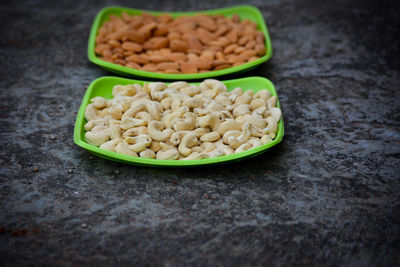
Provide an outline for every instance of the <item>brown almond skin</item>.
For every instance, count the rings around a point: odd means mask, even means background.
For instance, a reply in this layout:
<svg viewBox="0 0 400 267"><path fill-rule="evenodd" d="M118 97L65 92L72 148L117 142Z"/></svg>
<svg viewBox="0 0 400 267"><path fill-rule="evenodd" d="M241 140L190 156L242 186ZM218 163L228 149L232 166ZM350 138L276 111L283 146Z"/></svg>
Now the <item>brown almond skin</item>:
<svg viewBox="0 0 400 267"><path fill-rule="evenodd" d="M245 45L246 50L247 49L253 49L255 47L256 43L256 41L254 40L250 41Z"/></svg>
<svg viewBox="0 0 400 267"><path fill-rule="evenodd" d="M154 63L167 62L171 61L170 59L164 56L160 55L161 56L154 55L149 57L150 62Z"/></svg>
<svg viewBox="0 0 400 267"><path fill-rule="evenodd" d="M213 66L211 67L215 67L213 68L223 65L230 65L227 61L223 60L220 60L216 59L218 60L213 60L211 65Z"/></svg>
<svg viewBox="0 0 400 267"><path fill-rule="evenodd" d="M117 48L115 47L121 47L121 43L119 41L113 40L109 40L107 43L113 47Z"/></svg>
<svg viewBox="0 0 400 267"><path fill-rule="evenodd" d="M196 15L195 17L194 15L194 20L202 27L209 31L215 31L217 28L217 26L214 20L208 16L204 15Z"/></svg>
<svg viewBox="0 0 400 267"><path fill-rule="evenodd" d="M219 66L214 68L214 70L221 70L232 67L230 64L222 64L224 65L219 65Z"/></svg>
<svg viewBox="0 0 400 267"><path fill-rule="evenodd" d="M226 25L220 25L216 31L215 30L215 34L216 36L220 36L226 33L229 29L230 28Z"/></svg>
<svg viewBox="0 0 400 267"><path fill-rule="evenodd" d="M176 53L172 53L167 57L172 61L179 62L183 61L187 61L188 58L186 54L179 52L174 52Z"/></svg>
<svg viewBox="0 0 400 267"><path fill-rule="evenodd" d="M150 61L149 60L148 56L147 56L143 54L136 54L132 55L126 58L129 62L133 62L141 64L146 64Z"/></svg>
<svg viewBox="0 0 400 267"><path fill-rule="evenodd" d="M251 40L251 37L247 35L244 35L246 36L241 37L238 42L238 44L242 46L244 45Z"/></svg>
<svg viewBox="0 0 400 267"><path fill-rule="evenodd" d="M180 74L181 72L177 69L166 69L165 71L164 69L164 73L171 74Z"/></svg>
<svg viewBox="0 0 400 267"><path fill-rule="evenodd" d="M229 33L228 31L228 35L227 33L226 36L230 41L232 43L236 43L238 39L238 35L236 29L232 29Z"/></svg>
<svg viewBox="0 0 400 267"><path fill-rule="evenodd" d="M107 48L107 50L103 50L103 56L109 58L113 57L112 56L112 54L111 50L108 50Z"/></svg>
<svg viewBox="0 0 400 267"><path fill-rule="evenodd" d="M211 67L212 61L210 60L206 60L208 59L202 58L200 57L193 61L195 62L198 69L203 70L207 70L211 69Z"/></svg>
<svg viewBox="0 0 400 267"><path fill-rule="evenodd" d="M248 61L249 62L255 61L256 60L260 58L256 56L253 56L249 58Z"/></svg>
<svg viewBox="0 0 400 267"><path fill-rule="evenodd" d="M188 41L189 47L191 49L203 50L203 46L200 41L198 37L194 36L191 36Z"/></svg>
<svg viewBox="0 0 400 267"><path fill-rule="evenodd" d="M163 62L158 64L157 65L157 69L160 70L175 69L179 69L179 65L178 63L170 62Z"/></svg>
<svg viewBox="0 0 400 267"><path fill-rule="evenodd" d="M210 61L214 60L215 56L215 52L210 50L206 50L202 52L201 57L202 58L206 59L206 60Z"/></svg>
<svg viewBox="0 0 400 267"><path fill-rule="evenodd" d="M229 46L225 47L224 52L225 54L229 54L233 52L238 46L237 44L230 44L232 45L227 45Z"/></svg>
<svg viewBox="0 0 400 267"><path fill-rule="evenodd" d="M234 62L233 67L241 65L245 63L245 62L240 61L235 63Z"/></svg>
<svg viewBox="0 0 400 267"><path fill-rule="evenodd" d="M198 71L198 69L195 63L191 62L181 62L180 65L181 71L186 74L193 73L197 73Z"/></svg>
<svg viewBox="0 0 400 267"><path fill-rule="evenodd" d="M161 15L156 18L158 22L163 23L168 23L172 21L174 19L170 16L172 15L167 14L163 14Z"/></svg>
<svg viewBox="0 0 400 267"><path fill-rule="evenodd" d="M240 17L236 14L235 13L232 17L232 22L235 23L240 23Z"/></svg>
<svg viewBox="0 0 400 267"><path fill-rule="evenodd" d="M111 46L108 44L100 43L102 44L98 44L95 49L95 52L98 54L102 55L103 51L106 50L111 50Z"/></svg>
<svg viewBox="0 0 400 267"><path fill-rule="evenodd" d="M98 58L104 61L108 61L107 62L113 63L113 60L110 58L102 57Z"/></svg>
<svg viewBox="0 0 400 267"><path fill-rule="evenodd" d="M216 36L212 34L212 33L205 29L201 27L200 27L196 29L197 35L197 36L202 43L206 45L210 43L215 40L216 40Z"/></svg>
<svg viewBox="0 0 400 267"><path fill-rule="evenodd" d="M264 44L259 44L255 46L254 50L255 50L257 54L255 55L261 56L265 54L266 53L266 49Z"/></svg>
<svg viewBox="0 0 400 267"><path fill-rule="evenodd" d="M158 70L156 65L154 64L149 63L149 64L142 65L144 66L140 69L147 71L153 72L157 72Z"/></svg>
<svg viewBox="0 0 400 267"><path fill-rule="evenodd" d="M156 28L157 26L158 25L154 22L152 22L148 24L144 24L140 29L139 27L139 32L140 32L144 35L145 39L146 39L150 38L152 34L152 30Z"/></svg>
<svg viewBox="0 0 400 267"><path fill-rule="evenodd" d="M169 45L169 40L165 37L154 37L148 40L153 43L153 49L157 49L158 50L162 48L167 48Z"/></svg>
<svg viewBox="0 0 400 267"><path fill-rule="evenodd" d="M127 41L123 43L122 46L123 49L134 52L141 52L143 49L143 47L139 44L132 42Z"/></svg>
<svg viewBox="0 0 400 267"><path fill-rule="evenodd" d="M251 57L256 55L258 53L254 50L249 50L245 51L238 56L239 61L241 61L245 62Z"/></svg>
<svg viewBox="0 0 400 267"><path fill-rule="evenodd" d="M171 55L172 52L171 51L169 48L163 48L159 50L160 54L164 56L168 56Z"/></svg>
<svg viewBox="0 0 400 267"><path fill-rule="evenodd" d="M175 39L170 41L170 48L172 52L187 52L187 51L189 47L187 43L184 41Z"/></svg>
<svg viewBox="0 0 400 267"><path fill-rule="evenodd" d="M127 39L139 44L143 44L145 40L145 36L141 32L131 29L126 32Z"/></svg>
<svg viewBox="0 0 400 267"><path fill-rule="evenodd" d="M129 67L135 69L140 69L140 65L136 63L132 62L129 62L124 66Z"/></svg>
<svg viewBox="0 0 400 267"><path fill-rule="evenodd" d="M242 46L237 46L239 47L235 48L234 53L239 54L247 50Z"/></svg>
<svg viewBox="0 0 400 267"><path fill-rule="evenodd" d="M168 33L169 32L168 27L166 24L158 24L153 34L155 36L166 36Z"/></svg>

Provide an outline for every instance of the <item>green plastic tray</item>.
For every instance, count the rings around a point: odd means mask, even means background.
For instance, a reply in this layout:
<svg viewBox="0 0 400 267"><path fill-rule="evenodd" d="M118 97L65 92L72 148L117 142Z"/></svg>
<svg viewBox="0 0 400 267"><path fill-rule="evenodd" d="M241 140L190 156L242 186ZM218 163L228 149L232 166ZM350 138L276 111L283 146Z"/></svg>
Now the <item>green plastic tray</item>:
<svg viewBox="0 0 400 267"><path fill-rule="evenodd" d="M102 77L93 81L87 89L82 101L76 120L74 132L74 142L79 146L95 154L100 157L119 162L137 165L157 166L176 167L185 167L225 163L240 160L258 155L279 143L282 139L284 132L284 128L283 119L280 120L277 134L275 139L271 142L256 148L239 153L213 158L194 160L162 160L133 157L105 150L90 144L85 139L85 133L84 126L87 121L84 116L86 107L90 102L93 97L100 96L110 99L112 98L112 88L116 85L124 85L136 83L143 85L144 81L113 77ZM267 79L260 77L249 77L240 79L221 81L227 86L229 91L241 86L242 90L252 90L256 92L262 89L267 89L274 95L278 97L273 84ZM280 107L279 99L276 106ZM195 85L200 83L191 83Z"/></svg>
<svg viewBox="0 0 400 267"><path fill-rule="evenodd" d="M260 11L255 7L247 5L240 5L227 8L209 10L205 11L191 12L168 12L171 16L176 17L184 15L192 16L199 13L211 14L221 14L230 17L235 13L239 15L241 19L249 19L257 24L257 28L263 32L265 37L266 54L262 57L254 61L242 65L221 70L195 74L168 74L144 71L130 68L101 60L96 56L95 49L95 39L99 29L105 21L107 21L112 14L119 16L123 12L130 14L140 14L144 12L150 13L155 15L166 14L167 12L150 11L140 10L123 7L115 7L113 6L102 9L97 15L92 26L89 38L88 49L88 57L90 61L104 68L109 71L120 75L131 76L146 77L154 79L184 80L195 79L201 79L213 77L246 71L251 69L271 58L272 54L272 49L271 42L267 27Z"/></svg>

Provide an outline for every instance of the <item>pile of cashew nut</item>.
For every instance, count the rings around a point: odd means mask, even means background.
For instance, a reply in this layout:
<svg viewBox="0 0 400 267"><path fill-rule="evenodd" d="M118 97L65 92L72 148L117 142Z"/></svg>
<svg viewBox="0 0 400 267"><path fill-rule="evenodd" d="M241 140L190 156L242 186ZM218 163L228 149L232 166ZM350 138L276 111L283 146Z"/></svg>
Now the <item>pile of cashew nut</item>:
<svg viewBox="0 0 400 267"><path fill-rule="evenodd" d="M130 156L163 160L191 160L216 157L237 153L266 144L274 139L278 129L278 123L281 117L281 110L276 107L277 99L267 90L261 90L255 93L251 90L243 91L240 87L228 92L226 85L216 79L206 79L198 85L189 84L182 81L172 83L168 85L161 82L146 83L142 86L138 84L124 85L116 85L113 89L113 98L94 97L85 109L85 117L87 122L84 126L86 131L85 135L87 142L103 149Z"/></svg>

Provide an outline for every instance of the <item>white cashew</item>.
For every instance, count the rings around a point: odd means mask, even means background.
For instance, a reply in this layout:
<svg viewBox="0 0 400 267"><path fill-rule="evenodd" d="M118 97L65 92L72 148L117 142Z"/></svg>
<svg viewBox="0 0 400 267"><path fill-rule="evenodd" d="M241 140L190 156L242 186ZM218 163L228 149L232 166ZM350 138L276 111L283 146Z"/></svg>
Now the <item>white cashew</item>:
<svg viewBox="0 0 400 267"><path fill-rule="evenodd" d="M97 113L97 109L95 108L93 104L88 104L90 105L87 105L85 112L85 117L87 121L94 120L100 118Z"/></svg>
<svg viewBox="0 0 400 267"><path fill-rule="evenodd" d="M219 140L221 136L219 132L215 131L212 132L208 133L207 133L203 135L200 137L200 141L205 142L213 142Z"/></svg>
<svg viewBox="0 0 400 267"><path fill-rule="evenodd" d="M148 135L142 135L134 137L130 136L125 137L125 139L126 143L131 144L133 145L129 145L129 149L134 152L137 153L138 153L146 149L151 144L152 140L150 136Z"/></svg>
<svg viewBox="0 0 400 267"><path fill-rule="evenodd" d="M157 156L155 156L155 152L153 150L146 148L146 149L140 152L139 155L142 158L149 158L153 159Z"/></svg>
<svg viewBox="0 0 400 267"><path fill-rule="evenodd" d="M196 122L196 118L194 114L195 113L188 112L184 114L184 119L180 118L176 118L172 121L172 125L175 130L178 131L190 131L194 129Z"/></svg>
<svg viewBox="0 0 400 267"><path fill-rule="evenodd" d="M116 152L116 146L121 142L123 141L120 139L112 139L114 140L110 140L100 145L100 148L103 149L108 150L114 152Z"/></svg>
<svg viewBox="0 0 400 267"><path fill-rule="evenodd" d="M92 102L94 107L97 109L101 109L107 106L107 102L105 98L98 96L99 97L95 97L91 99L91 103Z"/></svg>
<svg viewBox="0 0 400 267"><path fill-rule="evenodd" d="M138 157L138 154L132 151L129 146L126 142L120 142L116 147L116 152L122 154L131 156L136 157Z"/></svg>
<svg viewBox="0 0 400 267"><path fill-rule="evenodd" d="M153 121L148 125L148 129L147 130L152 139L156 141L164 141L168 139L171 135L173 132L173 130L171 129L164 129L164 127L162 122L157 121ZM162 131L163 128L164 130Z"/></svg>
<svg viewBox="0 0 400 267"><path fill-rule="evenodd" d="M193 132L187 132L183 137L180 143L179 142L178 150L183 156L187 156L192 152L190 148L191 147L195 146L197 144L198 140L196 136L197 136L197 134Z"/></svg>
<svg viewBox="0 0 400 267"><path fill-rule="evenodd" d="M259 91L254 95L254 99L259 99L257 98L263 99L266 103L271 96L271 94L268 90L264 89Z"/></svg>

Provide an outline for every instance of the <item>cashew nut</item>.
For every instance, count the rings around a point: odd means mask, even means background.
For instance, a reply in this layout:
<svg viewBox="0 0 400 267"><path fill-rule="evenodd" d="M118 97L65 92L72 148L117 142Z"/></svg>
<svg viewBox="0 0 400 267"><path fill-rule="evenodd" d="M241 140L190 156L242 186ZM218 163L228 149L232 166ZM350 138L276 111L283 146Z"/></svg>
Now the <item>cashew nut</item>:
<svg viewBox="0 0 400 267"><path fill-rule="evenodd" d="M190 148L191 147L195 146L197 144L198 140L196 136L197 136L197 134L193 132L187 132L183 137L180 143L179 142L178 150L183 156L187 156L192 152Z"/></svg>
<svg viewBox="0 0 400 267"><path fill-rule="evenodd" d="M152 139L156 141L164 141L168 139L171 135L173 132L173 130L171 129L164 129L163 123L158 121L153 121L148 125L148 129L147 130Z"/></svg>
<svg viewBox="0 0 400 267"><path fill-rule="evenodd" d="M154 151L150 149L146 148L146 149L140 152L139 155L142 158L149 158L154 159L156 156Z"/></svg>

